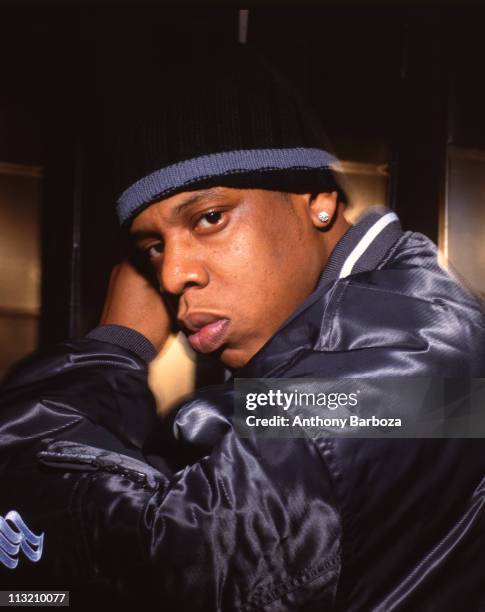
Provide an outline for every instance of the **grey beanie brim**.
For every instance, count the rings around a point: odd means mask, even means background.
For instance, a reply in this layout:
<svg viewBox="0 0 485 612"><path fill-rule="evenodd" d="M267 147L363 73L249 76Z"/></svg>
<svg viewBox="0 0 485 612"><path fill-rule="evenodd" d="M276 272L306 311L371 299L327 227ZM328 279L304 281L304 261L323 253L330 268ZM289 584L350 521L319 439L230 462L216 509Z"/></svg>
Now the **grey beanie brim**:
<svg viewBox="0 0 485 612"><path fill-rule="evenodd" d="M315 174L327 173L338 160L332 155L323 149L297 147L281 149L257 149L221 152L197 157L179 162L159 169L140 179L123 192L117 202L117 213L120 223L124 224L131 218L151 203L185 190L191 190L211 185L242 187L249 186L256 188L272 188L277 186L281 190L301 191L300 183L314 185L316 180ZM300 180L296 181L293 173L298 173ZM282 189L286 183L292 189Z"/></svg>

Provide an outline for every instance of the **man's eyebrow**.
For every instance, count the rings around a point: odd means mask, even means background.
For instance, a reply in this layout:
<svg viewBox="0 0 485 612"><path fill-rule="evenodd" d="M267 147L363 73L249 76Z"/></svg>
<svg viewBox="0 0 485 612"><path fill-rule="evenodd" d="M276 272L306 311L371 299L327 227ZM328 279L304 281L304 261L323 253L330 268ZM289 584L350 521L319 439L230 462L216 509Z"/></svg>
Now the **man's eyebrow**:
<svg viewBox="0 0 485 612"><path fill-rule="evenodd" d="M226 196L216 188L212 188L196 192L189 196L185 199L173 209L171 214L174 216L178 216L184 209L192 205L194 205L206 199L222 199Z"/></svg>
<svg viewBox="0 0 485 612"><path fill-rule="evenodd" d="M160 233L154 230L148 230L140 229L138 230L130 230L128 235L130 239L135 242L145 239L151 238L155 238L159 239L161 238Z"/></svg>

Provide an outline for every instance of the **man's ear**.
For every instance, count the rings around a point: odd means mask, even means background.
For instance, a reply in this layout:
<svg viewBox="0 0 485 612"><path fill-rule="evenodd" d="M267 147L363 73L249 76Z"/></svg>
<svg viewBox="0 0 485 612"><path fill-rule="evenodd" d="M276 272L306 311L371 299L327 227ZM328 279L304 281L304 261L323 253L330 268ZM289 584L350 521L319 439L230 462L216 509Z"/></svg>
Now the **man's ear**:
<svg viewBox="0 0 485 612"><path fill-rule="evenodd" d="M312 222L315 227L319 229L323 229L332 225L336 215L338 204L338 194L336 190L332 192L322 192L311 196L309 203Z"/></svg>

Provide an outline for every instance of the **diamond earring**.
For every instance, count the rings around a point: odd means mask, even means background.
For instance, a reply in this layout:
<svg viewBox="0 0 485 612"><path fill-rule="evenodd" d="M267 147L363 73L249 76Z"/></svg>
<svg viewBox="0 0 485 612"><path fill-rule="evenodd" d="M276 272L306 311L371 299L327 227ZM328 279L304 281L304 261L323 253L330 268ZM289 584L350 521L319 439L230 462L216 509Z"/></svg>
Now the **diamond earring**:
<svg viewBox="0 0 485 612"><path fill-rule="evenodd" d="M318 214L318 218L322 223L326 223L328 222L330 218L328 213L324 211L323 211L319 213Z"/></svg>

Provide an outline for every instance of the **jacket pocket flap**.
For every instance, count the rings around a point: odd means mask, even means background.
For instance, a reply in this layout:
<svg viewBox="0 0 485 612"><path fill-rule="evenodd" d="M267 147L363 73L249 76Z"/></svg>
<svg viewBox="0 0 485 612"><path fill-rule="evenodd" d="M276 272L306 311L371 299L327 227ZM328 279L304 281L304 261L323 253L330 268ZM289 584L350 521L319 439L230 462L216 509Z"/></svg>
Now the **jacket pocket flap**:
<svg viewBox="0 0 485 612"><path fill-rule="evenodd" d="M157 490L165 481L164 475L148 464L123 454L71 441L46 439L42 441L45 445L44 449L37 453L37 459L40 463L49 467L71 471L103 471L122 475L141 485Z"/></svg>

